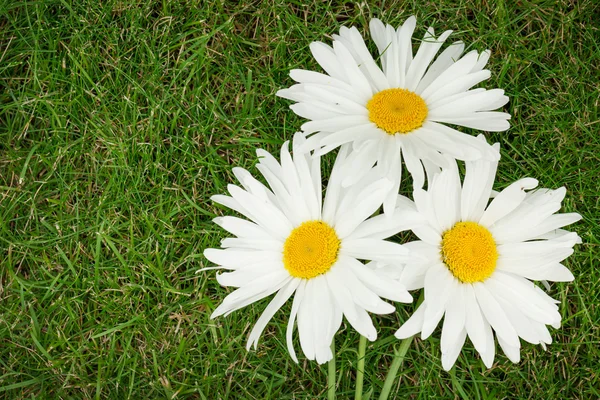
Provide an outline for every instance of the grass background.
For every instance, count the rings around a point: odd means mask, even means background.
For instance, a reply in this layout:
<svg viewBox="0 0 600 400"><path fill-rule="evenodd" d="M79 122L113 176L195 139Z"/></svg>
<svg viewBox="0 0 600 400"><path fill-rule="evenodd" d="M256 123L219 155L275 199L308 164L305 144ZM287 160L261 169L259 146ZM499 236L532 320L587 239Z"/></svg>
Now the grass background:
<svg viewBox="0 0 600 400"><path fill-rule="evenodd" d="M267 300L211 322L207 317L230 289L218 287L213 272L194 273L207 264L202 249L217 246L225 233L209 221L224 211L208 201L212 194L225 192L234 164L253 170L255 147L275 151L302 123L274 93L292 83L287 74L291 68L318 68L307 48L312 40L326 40L343 25L355 25L365 34L371 16L396 25L413 13L419 18L415 37L421 37L427 25L455 30L451 40L463 40L472 49L492 49L490 87L504 88L512 101L505 107L513 116L511 131L487 135L503 145L496 189L525 175L539 178L541 187L568 187L564 211L578 211L584 219L571 228L585 241L567 263L577 278L572 284L553 284L550 294L560 300L564 326L551 332L555 342L547 349L523 343L521 364L515 365L499 354L492 369L486 370L469 342L450 374L441 370L439 339L414 340L391 396L406 398L523 399L587 399L600 397L600 332L599 207L600 123L598 115L600 48L600 9L595 1L440 1L386 2L268 1L0 0L0 398L120 399L125 398L262 399L312 399L325 397L327 367L301 359L298 366L289 359L283 338L290 304L286 305L267 328L257 351L245 351L245 339ZM399 307L399 314L375 318L381 339L367 347L366 389L379 393L397 341L391 335L413 306ZM344 324L336 337L339 399L353 396L358 334Z"/></svg>

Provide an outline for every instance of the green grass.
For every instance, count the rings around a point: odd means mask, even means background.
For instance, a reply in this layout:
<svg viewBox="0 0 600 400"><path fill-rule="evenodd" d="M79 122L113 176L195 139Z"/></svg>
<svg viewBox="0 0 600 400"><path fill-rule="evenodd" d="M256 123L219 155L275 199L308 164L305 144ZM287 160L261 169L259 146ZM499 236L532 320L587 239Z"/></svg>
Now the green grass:
<svg viewBox="0 0 600 400"><path fill-rule="evenodd" d="M326 397L327 368L301 358L297 366L286 353L284 334L290 305L286 305L267 328L257 351L245 352L245 338L267 301L211 322L207 316L230 290L217 285L213 271L194 273L207 264L202 249L217 246L225 233L209 221L224 211L208 200L233 181L232 166L239 165L253 170L255 147L275 151L303 122L288 109L289 102L275 97L275 91L292 83L287 74L291 68L318 68L307 49L310 41L325 40L343 24L357 26L364 33L372 16L397 25L414 12L418 18L417 37L431 23L437 30L454 29L453 40L464 40L471 49L492 49L490 87L504 88L512 100L506 108L513 116L511 131L487 136L503 145L497 188L523 176L538 177L541 187L568 187L564 211L578 211L584 219L573 227L585 241L567 263L577 277L574 283L552 285L551 295L560 300L564 323L548 350L523 343L521 364L515 365L499 354L492 369L486 370L468 343L450 375L441 369L438 334L426 341L414 340L391 396L415 399L443 398L486 399L587 399L600 397L600 319L599 140L600 10L595 1L483 2L478 7L466 1L354 3L259 1L225 2L218 0L193 1L71 0L24 1L0 0L0 398L119 399L123 398L274 399L310 399ZM381 338L367 347L365 389L379 393L397 341L391 335L413 306L399 307L397 315L374 317ZM353 397L358 334L344 324L336 337L339 399Z"/></svg>

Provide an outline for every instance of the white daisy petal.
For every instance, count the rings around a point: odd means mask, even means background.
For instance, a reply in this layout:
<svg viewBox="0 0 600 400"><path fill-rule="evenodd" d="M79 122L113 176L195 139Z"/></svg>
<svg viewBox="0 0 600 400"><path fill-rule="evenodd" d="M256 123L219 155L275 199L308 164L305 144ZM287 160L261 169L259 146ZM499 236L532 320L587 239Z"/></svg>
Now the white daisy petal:
<svg viewBox="0 0 600 400"><path fill-rule="evenodd" d="M369 238L364 238L352 239L348 238L344 243L340 250L341 254L349 256L358 259L363 259L382 261L388 261L398 259L406 259L409 251L399 244L384 240Z"/></svg>
<svg viewBox="0 0 600 400"><path fill-rule="evenodd" d="M464 117L455 117L451 118L445 117L439 117L429 119L435 122L442 122L466 127L493 132L497 132L506 131L510 126L508 120L510 119L510 115L506 113L492 112L477 112L474 116Z"/></svg>
<svg viewBox="0 0 600 400"><path fill-rule="evenodd" d="M502 337L506 342L512 346L519 347L520 343L518 337L514 328L506 316L502 308L497 301L484 284L477 282L473 286L476 297L482 311L483 315L490 324L499 337Z"/></svg>
<svg viewBox="0 0 600 400"><path fill-rule="evenodd" d="M433 101L430 96L440 90L440 89L453 82L457 79L468 75L472 67L476 64L478 55L474 50L452 63L449 67L439 74L437 78L431 82L431 83L420 95L427 100L430 105Z"/></svg>
<svg viewBox="0 0 600 400"><path fill-rule="evenodd" d="M377 65L370 54L362 37L358 30L354 27L349 29L345 27L340 27L340 36L336 35L333 35L334 40L343 42L344 44L351 52L363 74L369 79L371 86L378 90L383 90L388 88L388 83L385 75Z"/></svg>
<svg viewBox="0 0 600 400"><path fill-rule="evenodd" d="M415 92L420 94L443 72L458 60L464 49L464 43L460 41L457 41L445 49L437 58L428 69L426 74L421 80Z"/></svg>
<svg viewBox="0 0 600 400"><path fill-rule="evenodd" d="M449 371L452 367L456 361L464 344L466 337L466 332L463 328L459 333L456 341L449 349L446 353L442 353L442 366L445 371Z"/></svg>
<svg viewBox="0 0 600 400"><path fill-rule="evenodd" d="M351 54L345 46L340 41L334 41L333 46L335 52L338 58L340 65L342 65L348 78L348 82L352 82L355 89L362 95L364 99L369 99L373 93L371 86L357 65Z"/></svg>
<svg viewBox="0 0 600 400"><path fill-rule="evenodd" d="M392 236L391 232L400 232L405 231L419 225L423 224L423 219L415 210L405 209L398 207L391 216L382 214L372 217L358 225L352 234L347 239L369 238L378 239L386 238Z"/></svg>
<svg viewBox="0 0 600 400"><path fill-rule="evenodd" d="M300 279L293 279L279 291L261 315L251 332L248 338L246 348L248 351L253 344L256 350L259 338L267 324L281 307L294 293L298 287L301 281Z"/></svg>
<svg viewBox="0 0 600 400"><path fill-rule="evenodd" d="M520 360L520 348L516 346L513 346L509 344L502 339L502 337L498 337L498 342L500 345L503 351L510 360L514 363L518 363Z"/></svg>
<svg viewBox="0 0 600 400"><path fill-rule="evenodd" d="M466 313L465 328L469 337L475 348L480 354L484 354L486 351L486 336L485 327L486 323L483 318L476 298L474 292L472 285L464 285L464 290Z"/></svg>
<svg viewBox="0 0 600 400"><path fill-rule="evenodd" d="M204 250L203 255L209 260L216 264L224 267L228 269L236 269L258 264L281 262L281 253L270 251L252 251L245 249L209 249Z"/></svg>
<svg viewBox="0 0 600 400"><path fill-rule="evenodd" d="M534 323L524 314L520 311L519 304L515 304L513 300L500 291L501 292L496 292L496 297L500 305L501 305L507 316L513 325L519 337L532 344L540 344L539 335L534 327ZM493 285L493 282L489 283Z"/></svg>
<svg viewBox="0 0 600 400"><path fill-rule="evenodd" d="M310 280L306 283L305 290L305 295L299 307L297 319L297 324L301 348L307 359L311 360L315 360L315 354L314 331L317 327L313 312L311 305L311 301L314 296L314 280Z"/></svg>
<svg viewBox="0 0 600 400"><path fill-rule="evenodd" d="M361 263L353 259L349 259L348 264L356 276L366 287L379 296L395 301L406 303L410 303L412 298L403 285L397 281L386 279L374 270L367 268Z"/></svg>
<svg viewBox="0 0 600 400"><path fill-rule="evenodd" d="M423 304L421 304L408 320L395 332L395 337L399 339L405 339L414 335L420 332L422 328L424 320L424 315L426 306Z"/></svg>
<svg viewBox="0 0 600 400"><path fill-rule="evenodd" d="M423 167L421 163L419 155L412 141L410 140L402 140L402 150L404 157L407 169L411 174L413 178L413 188L422 188L424 184L424 179L425 179Z"/></svg>
<svg viewBox="0 0 600 400"><path fill-rule="evenodd" d="M448 302L446 308L445 319L442 327L441 342L440 342L442 354L452 352L455 343L458 342L460 334L465 330L465 319L466 317L464 291L461 285L457 285L454 290L450 295L452 301Z"/></svg>
<svg viewBox="0 0 600 400"><path fill-rule="evenodd" d="M276 271L260 280L254 280L247 285L241 287L230 294L223 301L213 312L209 318L213 319L221 315L227 315L230 313L271 295L282 287L291 280L290 276L281 271Z"/></svg>
<svg viewBox="0 0 600 400"><path fill-rule="evenodd" d="M525 198L526 195L525 190L533 189L537 186L538 182L536 179L530 178L525 178L515 182L498 194L489 205L484 212L479 222L481 224L485 226L491 226L498 220L502 218L518 207Z"/></svg>
<svg viewBox="0 0 600 400"><path fill-rule="evenodd" d="M372 340L376 337L376 331L370 318L365 318L366 312L361 308L356 306L352 299L352 295L346 287L337 280L337 275L335 278L332 273L331 273L326 275L327 282L332 294L347 320L358 333Z"/></svg>
<svg viewBox="0 0 600 400"><path fill-rule="evenodd" d="M471 72L475 72L483 69L486 65L489 59L491 54L490 50L486 50L479 54L479 56L477 62L471 71Z"/></svg>
<svg viewBox="0 0 600 400"><path fill-rule="evenodd" d="M233 198L241 204L244 204L253 220L273 234L277 238L285 238L293 227L287 218L283 215L281 211L271 203L255 196L234 185L229 184L228 187L229 191Z"/></svg>
<svg viewBox="0 0 600 400"><path fill-rule="evenodd" d="M487 368L492 368L493 362L495 355L495 345L493 333L492 329L489 323L485 319L484 322L485 344L485 350L482 352L480 352L482 360L484 364Z"/></svg>
<svg viewBox="0 0 600 400"><path fill-rule="evenodd" d="M244 238L267 239L272 239L272 236L260 226L252 222L237 217L227 216L222 217L216 217L212 221L230 233L238 237Z"/></svg>
<svg viewBox="0 0 600 400"><path fill-rule="evenodd" d="M479 221L488 203L495 176L498 162L488 162L484 160L479 160L472 162L466 162L465 165L466 170L463 185L461 197L461 221Z"/></svg>
<svg viewBox="0 0 600 400"><path fill-rule="evenodd" d="M444 42L453 31L446 31L436 39L433 34L433 30L430 28L425 36L421 45L418 51L410 65L406 78L407 88L408 89L414 92L417 88L419 83L423 77L427 68L441 47Z"/></svg>
<svg viewBox="0 0 600 400"><path fill-rule="evenodd" d="M339 64L338 60L332 48L321 42L314 42L310 44L310 49L315 59L319 64L328 74L334 78L344 82L349 83L348 79L343 69Z"/></svg>
<svg viewBox="0 0 600 400"><path fill-rule="evenodd" d="M361 114L362 115L356 115L338 116L322 120L315 120L304 123L301 127L302 131L308 135L319 131L330 132L352 127L361 124L369 123L369 118Z"/></svg>
<svg viewBox="0 0 600 400"><path fill-rule="evenodd" d="M385 196L393 184L386 179L381 179L365 188L358 197L359 199L352 210L350 210L343 214L336 217L336 221L334 227L339 237L343 239L350 235L359 225L377 210L382 204Z"/></svg>
<svg viewBox="0 0 600 400"><path fill-rule="evenodd" d="M431 91L431 94L427 93L427 97L424 93L423 96L427 103L433 103L439 100L456 94L468 90L479 83L490 78L491 74L487 69L476 73L465 75L450 81L440 88L434 91L432 88L435 82L429 86L428 91ZM442 78L441 75L438 80Z"/></svg>
<svg viewBox="0 0 600 400"><path fill-rule="evenodd" d="M298 360L293 346L293 334L294 326L298 312L299 308L303 301L306 284L306 280L301 280L301 281L295 293L294 298L286 331L286 338L287 348L290 355L293 360L298 364Z"/></svg>
<svg viewBox="0 0 600 400"><path fill-rule="evenodd" d="M329 75L313 71L298 69L292 69L290 72L290 77L295 81L299 83L304 83L331 86L348 92L352 92L352 86L345 82L341 80L334 78Z"/></svg>

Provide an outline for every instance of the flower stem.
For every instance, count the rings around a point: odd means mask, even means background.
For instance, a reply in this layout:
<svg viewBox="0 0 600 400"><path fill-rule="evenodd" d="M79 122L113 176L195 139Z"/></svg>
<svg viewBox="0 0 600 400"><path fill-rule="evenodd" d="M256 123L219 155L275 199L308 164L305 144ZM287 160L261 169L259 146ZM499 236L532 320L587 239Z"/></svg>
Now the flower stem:
<svg viewBox="0 0 600 400"><path fill-rule="evenodd" d="M335 351L335 342L333 339L331 346L331 350L333 355L331 359L328 363L328 400L335 400L336 394L335 396L336 386L336 374Z"/></svg>
<svg viewBox="0 0 600 400"><path fill-rule="evenodd" d="M380 395L379 400L387 400L396 377L398 371L403 362L405 356L412 341L413 337L405 338L401 343L399 350L395 351L395 356L393 360L392 364L387 374L382 391Z"/></svg>
<svg viewBox="0 0 600 400"><path fill-rule="evenodd" d="M364 371L365 354L366 346L366 337L360 336L358 353L357 374L356 381L355 400L361 400L363 391Z"/></svg>

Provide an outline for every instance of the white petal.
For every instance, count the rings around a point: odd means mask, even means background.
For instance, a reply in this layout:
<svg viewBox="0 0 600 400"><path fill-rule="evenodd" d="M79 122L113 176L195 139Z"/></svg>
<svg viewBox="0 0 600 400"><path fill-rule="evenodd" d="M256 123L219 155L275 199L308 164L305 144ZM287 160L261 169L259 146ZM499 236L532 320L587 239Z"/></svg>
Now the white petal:
<svg viewBox="0 0 600 400"><path fill-rule="evenodd" d="M346 164L344 167L344 179L341 186L347 187L353 185L364 177L371 169L377 160L377 149L381 147L383 141L379 139L373 139L360 142L354 142L352 146L354 150L350 154L347 159Z"/></svg>
<svg viewBox="0 0 600 400"><path fill-rule="evenodd" d="M345 70L345 73L348 78L348 81L353 83L354 90L364 96L363 99L368 99L372 97L373 91L369 82L359 68L347 48L339 41L334 41L333 47L339 62Z"/></svg>
<svg viewBox="0 0 600 400"><path fill-rule="evenodd" d="M448 47L440 54L432 65L428 68L427 72L420 82L415 92L419 94L423 92L440 74L446 70L454 63L458 60L464 49L464 42L459 41L452 44Z"/></svg>
<svg viewBox="0 0 600 400"><path fill-rule="evenodd" d="M266 276L261 279L254 280L249 284L237 289L226 297L223 301L213 312L210 317L212 319L224 314L227 315L232 312L242 308L266 297L277 291L292 279L286 271L277 271Z"/></svg>
<svg viewBox="0 0 600 400"><path fill-rule="evenodd" d="M422 225L424 222L422 216L414 210L400 208L396 208L391 216L389 215L381 214L370 218L361 223L347 239L371 238L374 239L384 239L395 235L400 232L408 230L415 226Z"/></svg>
<svg viewBox="0 0 600 400"><path fill-rule="evenodd" d="M500 345L503 351L510 360L514 363L518 363L520 360L520 347L511 346L511 345L506 342L500 337L498 337L498 342Z"/></svg>
<svg viewBox="0 0 600 400"><path fill-rule="evenodd" d="M253 343L256 350L259 338L267 324L281 307L291 296L295 292L301 281L300 279L293 279L279 291L263 312L249 335L246 347L248 351Z"/></svg>
<svg viewBox="0 0 600 400"><path fill-rule="evenodd" d="M435 82L430 85L427 90L428 91L427 96L424 92L422 95L423 99L429 104L439 100L467 90L481 82L488 79L491 75L490 71L486 70L462 76L449 82L439 89L433 91L432 88L434 86ZM459 64L457 62L453 65ZM432 94L429 94L430 90ZM441 79L441 77L437 79Z"/></svg>
<svg viewBox="0 0 600 400"><path fill-rule="evenodd" d="M414 92L416 89L427 68L445 41L452 32L453 31L446 31L436 39L434 38L432 30L428 30L408 70L406 81L406 85L407 89Z"/></svg>
<svg viewBox="0 0 600 400"><path fill-rule="evenodd" d="M334 272L338 278L341 285L345 286L352 295L353 301L361 308L376 314L387 314L395 311L395 307L383 301L358 278L353 271L352 264L359 262L357 261L341 255L338 261L339 265ZM366 268L363 264L362 268Z"/></svg>
<svg viewBox="0 0 600 400"><path fill-rule="evenodd" d="M450 299L447 303L446 310L441 337L441 348L442 354L452 352L454 344L459 340L459 335L464 331L465 325L465 307L463 290L462 285L457 285L454 289L453 293L450 294Z"/></svg>
<svg viewBox="0 0 600 400"><path fill-rule="evenodd" d="M219 284L223 286L240 287L245 286L254 281L263 278L268 275L276 272L282 269L281 264L281 260L277 263L270 263L249 265L231 272L226 273L216 274L216 279Z"/></svg>
<svg viewBox="0 0 600 400"><path fill-rule="evenodd" d="M363 260L392 261L406 259L410 252L400 244L378 239L366 238L352 239L346 238L342 243L340 250L340 254L341 254Z"/></svg>
<svg viewBox="0 0 600 400"><path fill-rule="evenodd" d="M261 239L272 239L271 235L261 227L253 222L232 216L225 216L223 217L217 217L213 219L213 222L220 226L227 231L238 237Z"/></svg>
<svg viewBox="0 0 600 400"><path fill-rule="evenodd" d="M294 299L292 305L290 316L287 327L286 332L286 340L288 351L292 359L298 364L298 360L293 345L293 339L292 337L297 314L304 297L305 288L307 280L301 280L301 281L295 293Z"/></svg>
<svg viewBox="0 0 600 400"><path fill-rule="evenodd" d="M292 69L290 72L290 77L295 81L301 83L309 83L329 86L337 88L342 90L349 91L353 91L352 86L338 79L336 79L328 75L313 71L298 69Z"/></svg>
<svg viewBox="0 0 600 400"><path fill-rule="evenodd" d="M308 135L318 131L331 132L355 126L359 124L365 124L370 122L367 116L361 115L346 115L322 120L308 121L301 126L302 131Z"/></svg>
<svg viewBox="0 0 600 400"><path fill-rule="evenodd" d="M460 59L450 65L447 69L440 73L438 77L424 90L420 94L427 102L429 104L433 103L432 97L440 90L458 79L468 76L470 69L476 64L477 54L475 51L471 51Z"/></svg>
<svg viewBox="0 0 600 400"><path fill-rule="evenodd" d="M388 179L381 179L365 188L358 197L353 209L336 217L336 221L334 227L338 236L342 240L352 233L357 226L371 215L382 205L384 197L391 188L392 184Z"/></svg>
<svg viewBox="0 0 600 400"><path fill-rule="evenodd" d="M305 295L300 305L298 312L298 323L297 323L301 348L304 354L308 360L315 360L314 328L316 330L316 324L315 317L312 311L311 302L314 295L313 292L314 280L307 280L305 288Z"/></svg>
<svg viewBox="0 0 600 400"><path fill-rule="evenodd" d="M482 111L472 114L472 116L440 117L430 118L431 121L440 122L462 126L469 128L493 132L500 132L508 130L511 127L508 121L511 117L510 114L499 112L486 112Z"/></svg>
<svg viewBox="0 0 600 400"><path fill-rule="evenodd" d="M313 288L313 292L311 296L311 300L312 314L314 319L313 332L312 331L314 343L315 357L317 363L322 364L330 360L333 355L330 349L333 335L330 335L329 329L333 315L333 310L332 303L324 276L321 275L312 279L314 281Z"/></svg>
<svg viewBox="0 0 600 400"><path fill-rule="evenodd" d="M485 346L485 351L480 352L482 360L487 368L492 368L493 362L495 355L495 344L492 329L489 323L485 319L484 321Z"/></svg>
<svg viewBox="0 0 600 400"><path fill-rule="evenodd" d="M425 299L424 304L427 304L421 336L423 340L431 335L444 314L451 295L460 284L449 272L446 268L438 263L429 268L425 276Z"/></svg>
<svg viewBox="0 0 600 400"><path fill-rule="evenodd" d="M531 178L524 178L513 183L499 193L489 205L483 214L479 222L482 226L490 226L511 212L517 207L518 207L525 198L526 195L525 190L535 188L539 182L535 179Z"/></svg>
<svg viewBox="0 0 600 400"><path fill-rule="evenodd" d="M328 74L334 78L344 82L349 83L346 76L342 66L340 66L336 56L332 48L324 43L318 42L314 42L310 44L310 49L315 59L319 64Z"/></svg>
<svg viewBox="0 0 600 400"><path fill-rule="evenodd" d="M244 204L250 215L248 216L264 228L272 233L276 238L285 239L291 230L292 226L289 221L283 213L271 203L255 196L234 185L228 185L228 189L233 198L241 204Z"/></svg>
<svg viewBox="0 0 600 400"><path fill-rule="evenodd" d="M478 282L473 285L474 291L484 316L493 328L498 336L503 338L509 344L516 347L520 346L518 336L512 325L506 316L503 310L494 297L483 283Z"/></svg>
<svg viewBox="0 0 600 400"><path fill-rule="evenodd" d="M421 304L413 314L395 333L395 337L399 339L405 339L414 335L421 331L424 319L425 305Z"/></svg>
<svg viewBox="0 0 600 400"><path fill-rule="evenodd" d="M418 148L413 143L413 141L407 138L402 138L402 151L405 160L406 166L411 175L413 179L413 188L422 188L424 184L424 178L425 178L422 164L420 160L421 156L418 152ZM415 134L419 134L416 131Z"/></svg>
<svg viewBox="0 0 600 400"><path fill-rule="evenodd" d="M466 92L461 95L455 95L458 97L453 101L444 101L442 105L440 100L434 104L438 106L431 105L428 109L428 119L436 121L447 118L468 117L477 117L479 111L485 111L494 110L504 105L509 101L508 97L504 95L504 91L500 89L485 90L481 91L476 89Z"/></svg>
<svg viewBox="0 0 600 400"><path fill-rule="evenodd" d="M456 361L464 344L466 337L466 333L465 329L462 329L458 336L456 343L450 347L447 353L442 353L442 365L445 371L449 371L452 367Z"/></svg>
<svg viewBox="0 0 600 400"><path fill-rule="evenodd" d="M339 307L342 309L343 313L348 321L357 332L372 341L376 338L377 334L372 322L365 310L355 305L352 295L346 287L340 282L337 274L332 274L330 269L329 273L325 275L327 283Z"/></svg>
<svg viewBox="0 0 600 400"><path fill-rule="evenodd" d="M441 174L437 175L432 186L429 190L435 215L442 232L451 228L459 220L460 190L461 192L460 179L458 175L458 170L454 161L450 161L454 168L443 170Z"/></svg>
<svg viewBox="0 0 600 400"><path fill-rule="evenodd" d="M371 269L357 261L355 262L349 262L348 264L358 279L370 290L377 295L387 299L404 303L410 303L412 298L403 285L397 281L386 279L380 274L378 274L376 269Z"/></svg>
<svg viewBox="0 0 600 400"><path fill-rule="evenodd" d="M484 354L486 350L485 323L471 284L464 284L465 292L465 296L466 314L465 327L469 337L475 348L480 354Z"/></svg>
<svg viewBox="0 0 600 400"><path fill-rule="evenodd" d="M235 249L224 249L226 250L209 248L204 250L203 254L207 259L216 264L229 269L236 269L255 264L263 264L279 262L281 261L281 252L265 251L239 250Z"/></svg>
<svg viewBox="0 0 600 400"><path fill-rule="evenodd" d="M479 221L485 209L490 197L491 190L493 185L498 163L495 161L480 160L473 162L465 162L466 169L461 198L461 211L462 221Z"/></svg>

